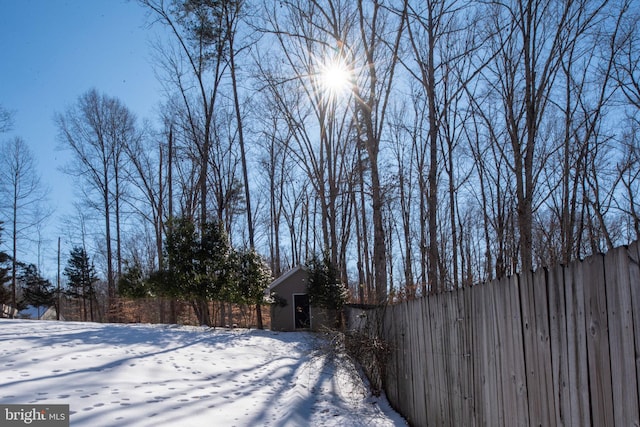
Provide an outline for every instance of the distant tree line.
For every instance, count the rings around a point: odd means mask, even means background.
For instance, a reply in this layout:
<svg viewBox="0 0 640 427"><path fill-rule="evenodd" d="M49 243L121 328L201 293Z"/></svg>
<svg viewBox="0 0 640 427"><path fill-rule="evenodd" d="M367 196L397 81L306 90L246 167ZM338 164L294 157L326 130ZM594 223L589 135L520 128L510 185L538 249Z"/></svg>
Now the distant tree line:
<svg viewBox="0 0 640 427"><path fill-rule="evenodd" d="M23 310L30 306L35 308L40 311L56 306L56 291L52 283L48 280L42 277L36 265L19 262L13 262L12 257L0 250L0 304L4 304L9 306L18 310ZM3 227L0 221L0 243L2 243ZM16 292L14 295L12 286L5 286L10 283L16 285Z"/></svg>

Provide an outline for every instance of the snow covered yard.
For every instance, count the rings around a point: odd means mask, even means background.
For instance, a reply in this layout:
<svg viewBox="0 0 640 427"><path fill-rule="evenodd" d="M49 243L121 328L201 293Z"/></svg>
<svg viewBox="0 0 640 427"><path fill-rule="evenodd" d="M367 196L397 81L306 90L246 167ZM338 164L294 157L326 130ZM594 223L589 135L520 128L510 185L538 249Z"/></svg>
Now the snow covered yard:
<svg viewBox="0 0 640 427"><path fill-rule="evenodd" d="M388 406L387 400L372 398L362 381L342 359L331 357L319 350L324 342L310 332L280 333L252 330L210 330L202 328L159 325L129 325L17 320L0 320L0 404L70 404L71 426L386 426L406 425L404 420Z"/></svg>

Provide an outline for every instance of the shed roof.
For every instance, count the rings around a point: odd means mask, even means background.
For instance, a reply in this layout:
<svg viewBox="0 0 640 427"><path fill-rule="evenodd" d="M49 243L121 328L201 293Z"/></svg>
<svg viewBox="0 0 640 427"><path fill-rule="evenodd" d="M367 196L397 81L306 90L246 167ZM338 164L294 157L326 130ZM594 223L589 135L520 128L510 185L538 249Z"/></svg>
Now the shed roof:
<svg viewBox="0 0 640 427"><path fill-rule="evenodd" d="M296 273L301 270L307 270L305 266L303 265L299 265L289 270L276 279L270 284L269 289L270 291L285 281Z"/></svg>

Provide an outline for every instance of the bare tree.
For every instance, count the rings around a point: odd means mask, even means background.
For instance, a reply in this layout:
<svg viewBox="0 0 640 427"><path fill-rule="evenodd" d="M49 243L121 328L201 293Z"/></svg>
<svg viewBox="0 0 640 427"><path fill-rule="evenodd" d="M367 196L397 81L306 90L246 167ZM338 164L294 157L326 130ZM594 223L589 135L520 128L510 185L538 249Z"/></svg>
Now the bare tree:
<svg viewBox="0 0 640 427"><path fill-rule="evenodd" d="M238 32L238 26L240 22L244 7L245 1L222 1L222 12L224 16L225 31L228 48L228 62L232 88L233 100L233 106L235 113L236 120L238 141L239 145L245 196L245 200L247 217L247 226L249 241L249 246L252 251L255 247L254 227L252 216L250 190L244 133L243 114L240 105L238 85L238 66L236 60L238 53L243 48L238 48L236 43ZM258 325L259 329L262 329L262 318L259 303L256 307L257 311Z"/></svg>
<svg viewBox="0 0 640 427"><path fill-rule="evenodd" d="M96 194L99 201L96 205L104 221L107 286L111 316L115 315L113 306L116 295L112 242L113 220L115 215L117 243L118 242L116 259L120 254L119 224L120 182L116 178L121 171L120 156L127 144L135 143L138 137L133 114L116 98L112 98L106 95L101 95L95 90L91 90L79 97L77 104L67 109L65 113L56 114L55 119L59 132L59 138L64 148L72 152L74 162L66 168L67 173L82 178L90 191ZM120 266L120 259L116 263Z"/></svg>
<svg viewBox="0 0 640 427"><path fill-rule="evenodd" d="M153 268L162 270L163 266L162 243L164 235L165 219L165 201L167 197L167 181L165 168L167 168L168 148L172 135L171 123L166 130L155 138L135 138L123 148L127 158L126 178L137 191L129 198L128 202L134 212L137 212L139 216L153 228L155 240L156 264ZM167 142L163 141L165 137Z"/></svg>
<svg viewBox="0 0 640 427"><path fill-rule="evenodd" d="M354 93L356 100L356 122L359 138L363 143L367 153L370 178L373 234L373 264L377 302L385 301L387 296L387 263L385 233L383 221L383 196L381 192L381 186L379 166L379 156L383 134L386 124L386 114L392 92L400 43L404 31L407 12L406 1L398 14L389 12L383 6L382 2L374 1L367 5L362 1L358 1L358 30L359 38L355 41L363 47L362 57L364 61L355 65L362 71L354 88ZM388 34L384 39L381 34Z"/></svg>
<svg viewBox="0 0 640 427"><path fill-rule="evenodd" d="M267 10L268 30L274 37L278 50L272 53L282 56L285 66L266 60L262 54L256 61L266 96L283 115L287 129L287 152L307 177L306 182L311 184L315 195L314 201L319 207L322 251L327 253L333 264L339 266L343 274L346 270L341 262L350 228L348 215L350 203L348 188L353 170L348 152L354 149L354 140L349 135L352 115L349 111L349 99L336 99L323 83L323 68L328 67L328 62L344 60L341 50L334 47L341 43L334 35L348 33L351 23L347 16L353 16L354 11L339 3L322 4L318 2L290 2L285 5L290 13L287 20L281 20L277 9ZM317 16L322 25L314 26L307 18ZM337 16L332 16L328 11L333 5ZM295 206L299 207L300 198L294 196Z"/></svg>
<svg viewBox="0 0 640 427"><path fill-rule="evenodd" d="M11 269L12 273L11 292L11 305L16 308L16 288L19 245L21 241L29 240L30 230L37 229L50 214L50 210L46 209L44 206L49 190L41 181L39 173L33 154L23 139L16 137L5 142L0 145L0 198L6 201L0 208L1 220L10 225L12 246L11 253Z"/></svg>
<svg viewBox="0 0 640 427"><path fill-rule="evenodd" d="M461 185L468 177L470 167L462 161L460 146L465 137L464 128L472 123L466 97L470 92L465 89L487 63L482 60L475 60L483 40L475 29L481 21L476 6L471 3L454 0L430 0L425 2L408 2L408 13L406 37L411 53L405 63L407 71L418 83L421 89L415 102L425 103L426 129L414 133L426 132L426 140L418 142L425 146L420 152L428 152L426 185L422 190L426 192L426 213L428 228L428 284L431 292L443 291L449 281L454 288L459 285L461 257L459 246L458 201L456 195ZM441 199L440 192L442 173L446 173L447 199ZM452 239L441 239L440 233L450 235ZM441 205L449 208L439 211Z"/></svg>
<svg viewBox="0 0 640 427"><path fill-rule="evenodd" d="M491 19L492 27L498 29L489 40L488 45L495 58L485 76L493 76L485 82L492 95L499 94L504 133L494 132L501 135L497 143L502 155L507 157L515 186L516 206L521 269L527 270L533 267L533 241L534 213L548 194L542 191L540 183L551 154L557 149L546 126L553 112L554 91L563 60L572 47L581 39L597 17L605 1L597 2L570 1L561 3L546 0L530 1L491 2L485 12Z"/></svg>
<svg viewBox="0 0 640 427"><path fill-rule="evenodd" d="M177 89L181 107L177 111L184 115L183 122L189 141L195 148L193 160L198 163L197 184L200 194L199 205L200 225L207 223L208 199L208 171L213 134L215 107L225 66L225 48L227 43L226 18L222 10L222 3L209 0L176 0L169 2L161 0L140 0L141 4L150 10L157 21L168 28L175 44L174 49L159 47L167 77L172 86Z"/></svg>

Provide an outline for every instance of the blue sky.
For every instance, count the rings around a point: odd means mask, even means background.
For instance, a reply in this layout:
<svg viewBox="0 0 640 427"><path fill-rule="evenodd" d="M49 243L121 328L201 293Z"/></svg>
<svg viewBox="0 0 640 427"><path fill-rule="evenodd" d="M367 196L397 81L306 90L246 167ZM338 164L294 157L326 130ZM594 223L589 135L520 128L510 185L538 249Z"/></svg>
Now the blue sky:
<svg viewBox="0 0 640 427"><path fill-rule="evenodd" d="M0 105L14 113L14 126L10 133L0 134L2 140L18 136L24 139L36 157L43 181L51 187L51 204L56 210L49 225L52 240L57 239L59 225L72 210L73 194L72 179L58 170L67 162L67 154L58 150L57 130L52 118L56 112L62 112L76 101L81 94L92 88L120 99L140 120L144 118L153 119L158 105L162 97L160 85L154 75L150 44L154 37L147 25L146 12L136 1L114 0L0 0ZM24 261L37 262L31 256ZM54 247L56 243L51 242L48 246Z"/></svg>

